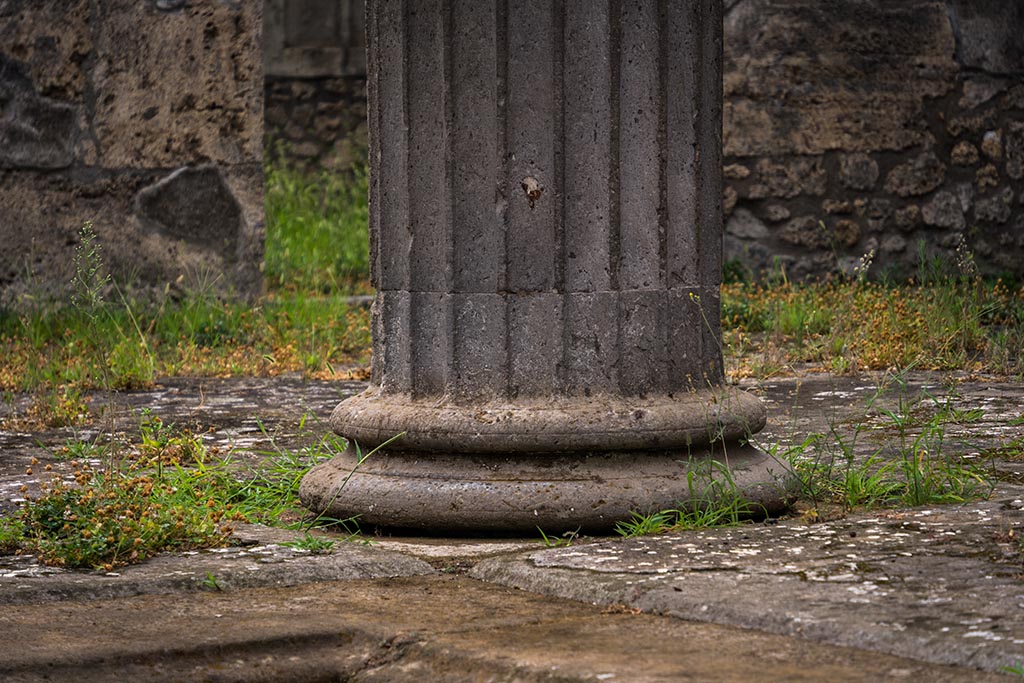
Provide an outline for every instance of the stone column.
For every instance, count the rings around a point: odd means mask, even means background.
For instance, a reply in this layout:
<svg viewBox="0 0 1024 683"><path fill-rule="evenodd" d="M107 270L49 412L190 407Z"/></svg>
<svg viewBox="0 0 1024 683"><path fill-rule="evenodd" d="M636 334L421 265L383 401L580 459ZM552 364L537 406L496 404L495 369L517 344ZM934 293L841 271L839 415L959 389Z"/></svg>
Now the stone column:
<svg viewBox="0 0 1024 683"><path fill-rule="evenodd" d="M302 500L312 510L376 525L441 530L607 529L631 512L672 508L704 493L708 476L729 477L759 509L780 509L785 467L739 441L764 426L765 410L756 398L723 385L719 304L722 228L721 193L721 0L560 1L544 0L369 0L368 5L372 275L376 290L372 386L338 406L331 419L334 430L359 446L312 471L302 483ZM358 465L356 458L401 432L403 436Z"/></svg>

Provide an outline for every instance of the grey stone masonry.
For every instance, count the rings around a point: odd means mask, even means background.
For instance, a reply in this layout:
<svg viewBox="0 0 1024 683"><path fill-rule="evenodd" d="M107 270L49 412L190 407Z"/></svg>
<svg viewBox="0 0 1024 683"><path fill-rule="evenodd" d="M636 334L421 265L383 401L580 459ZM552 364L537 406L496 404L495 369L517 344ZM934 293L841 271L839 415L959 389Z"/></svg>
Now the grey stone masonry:
<svg viewBox="0 0 1024 683"><path fill-rule="evenodd" d="M314 510L328 500L333 514L358 514L372 523L433 528L531 528L539 522L604 527L639 507L672 506L685 497L687 461L712 469L707 449L724 448L762 426L765 412L756 398L723 387L719 316L722 228L721 114L722 2L551 2L547 0L379 0L368 3L371 262L376 290L372 387L337 407L331 422L337 432L359 444L361 454L400 433L404 435L352 474L334 461L307 477L303 492ZM613 493L599 481L640 476L637 453L649 454L651 486L674 474L684 486L655 493L643 483ZM380 501L405 476L398 510ZM559 501L566 480L583 476L588 485ZM750 484L771 478L753 467ZM424 484L433 476L459 479Z"/></svg>

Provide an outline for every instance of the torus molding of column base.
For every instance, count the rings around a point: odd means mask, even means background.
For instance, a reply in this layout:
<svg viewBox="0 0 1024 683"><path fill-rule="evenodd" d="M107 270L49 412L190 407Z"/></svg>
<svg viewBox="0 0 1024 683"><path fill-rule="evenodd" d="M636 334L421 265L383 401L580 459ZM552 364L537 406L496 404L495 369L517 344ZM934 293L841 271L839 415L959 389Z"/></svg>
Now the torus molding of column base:
<svg viewBox="0 0 1024 683"><path fill-rule="evenodd" d="M387 450L374 453L360 462L354 448L313 469L301 484L300 495L304 505L317 514L336 519L355 518L364 529L378 526L422 531L512 533L537 533L538 528L549 534L577 530L587 533L608 532L635 511L642 514L712 504L727 496L739 501L746 517L762 517L780 513L792 497L792 473L785 463L751 446L733 442L670 451L516 455L423 453Z"/></svg>
<svg viewBox="0 0 1024 683"><path fill-rule="evenodd" d="M402 437L389 444L389 451L410 450L467 453L520 453L643 450L681 448L742 439L762 430L766 420L764 406L756 397L730 387L717 387L642 398L617 395L597 395L573 397L557 396L512 401L499 399L460 405L436 396L417 399L401 394L387 394L375 386L335 407L330 423L335 432L359 444L364 453L401 433Z"/></svg>

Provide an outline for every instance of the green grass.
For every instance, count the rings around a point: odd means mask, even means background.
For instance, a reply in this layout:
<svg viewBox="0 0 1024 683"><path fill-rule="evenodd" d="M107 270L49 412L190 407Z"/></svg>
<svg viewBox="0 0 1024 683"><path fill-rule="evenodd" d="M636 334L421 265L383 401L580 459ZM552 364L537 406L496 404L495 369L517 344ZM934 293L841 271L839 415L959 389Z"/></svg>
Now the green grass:
<svg viewBox="0 0 1024 683"><path fill-rule="evenodd" d="M775 443L757 446L789 463L795 476L795 509L809 523L835 518L857 511L962 503L989 498L995 484L994 474L979 462L961 457L962 444L949 442L946 427L973 422L983 417L981 411L956 407L952 396L941 400L926 395L910 402L902 398L905 388L898 376L871 397L860 416L841 425L832 424L827 432L812 433L786 449ZM621 536L630 537L703 528L741 525L758 515L758 510L745 501L723 465L716 465L709 474L688 473L689 502L676 508L643 513L636 511L614 529ZM881 404L895 394L896 406L892 407ZM1018 448L1015 440L1004 448ZM552 538L541 533L546 543Z"/></svg>
<svg viewBox="0 0 1024 683"><path fill-rule="evenodd" d="M257 306L192 297L176 303L166 302L160 305L139 301L97 304L88 316L74 308L55 304L0 317L0 389L12 391L38 391L51 406L50 413L63 415L53 425L74 424L82 392L91 389L135 389L149 386L159 376L211 376L268 375L299 371L311 377L333 377L338 369L366 363L370 351L369 312L364 308L350 308L341 294L307 296L293 291L268 294ZM129 332L133 319L139 322L140 332Z"/></svg>
<svg viewBox="0 0 1024 683"><path fill-rule="evenodd" d="M310 446L294 451L276 448L259 454L266 458L258 467L248 467L231 455L214 459L201 440L189 427L165 423L145 411L140 417L139 441L131 444L107 442L101 467L82 460L71 460L73 483L62 479L55 470L39 496L27 499L17 515L0 519L0 549L36 555L43 563L65 567L109 570L120 565L139 562L158 553L228 545L238 521L298 528L314 523L324 526L340 523L336 520L311 519L298 502L298 484L312 466L338 455L345 441L328 433ZM330 543L308 535L312 539L297 546L323 553ZM344 520L350 531L355 520Z"/></svg>
<svg viewBox="0 0 1024 683"><path fill-rule="evenodd" d="M856 510L961 503L988 498L995 485L993 474L981 464L961 457L962 444L949 444L946 426L977 420L980 416L978 411L957 409L951 397L941 401L929 396L909 403L900 397L892 408L879 405L886 394L881 388L868 403L863 414L851 421L848 431L832 424L829 431L810 434L798 444L782 450L778 445L761 445L768 451L790 463L796 475L799 488L799 505L812 521L829 515L833 509L842 514ZM868 437L874 445L858 446L858 442Z"/></svg>
<svg viewBox="0 0 1024 683"><path fill-rule="evenodd" d="M728 370L736 377L767 377L796 364L808 364L819 369L839 373L892 369L972 370L1014 375L1024 374L1024 287L951 272L946 278L933 278L896 285L852 280L800 283L731 283L722 287L723 341Z"/></svg>
<svg viewBox="0 0 1024 683"><path fill-rule="evenodd" d="M678 508L662 510L650 513L631 512L631 519L616 523L615 532L626 538L668 532L712 527L733 526L740 524L757 514L756 507L745 500L735 485L730 472L724 464L712 460L710 471L702 472L691 470L687 473L688 502Z"/></svg>
<svg viewBox="0 0 1024 683"><path fill-rule="evenodd" d="M365 169L357 169L349 173L331 174L325 171L310 176L287 166L269 166L266 177L266 199L267 233L265 273L270 288L323 293L342 291L365 291L369 273L368 262L369 247L367 197L367 175Z"/></svg>

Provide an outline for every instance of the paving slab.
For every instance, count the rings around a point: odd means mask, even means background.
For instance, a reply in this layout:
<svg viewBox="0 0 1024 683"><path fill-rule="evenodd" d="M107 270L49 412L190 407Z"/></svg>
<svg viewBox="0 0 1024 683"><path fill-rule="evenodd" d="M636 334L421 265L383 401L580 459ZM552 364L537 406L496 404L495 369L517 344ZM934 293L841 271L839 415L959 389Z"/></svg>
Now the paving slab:
<svg viewBox="0 0 1024 683"><path fill-rule="evenodd" d="M810 525L799 521L712 529L548 549L484 560L471 569L470 576L543 594L603 604L624 604L650 613L742 627L840 645L853 646L926 661L995 670L1024 662L1024 555L1019 538L1024 529L1024 490L1002 491L994 500L969 505L919 508L849 516L840 520Z"/></svg>
<svg viewBox="0 0 1024 683"><path fill-rule="evenodd" d="M256 525L242 525L233 535L235 546L159 555L139 564L122 567L110 572L73 571L39 565L30 557L0 557L0 605L42 603L51 601L105 599L146 594L184 594L205 591L271 586L281 587L344 579L385 578L428 574L435 571L430 564L414 557L356 542L336 541L330 553L315 553L285 544L299 540L304 534Z"/></svg>
<svg viewBox="0 0 1024 683"><path fill-rule="evenodd" d="M600 609L588 605L490 585L464 578L436 576L387 580L323 582L288 588L264 588L190 595L142 595L119 599L6 606L0 613L4 637L0 676L7 683L46 681L250 681L457 682L484 681L523 682L628 681L636 683L690 681L733 683L763 680L835 683L924 679L937 683L988 683L1005 677L740 629L632 613L624 608Z"/></svg>

